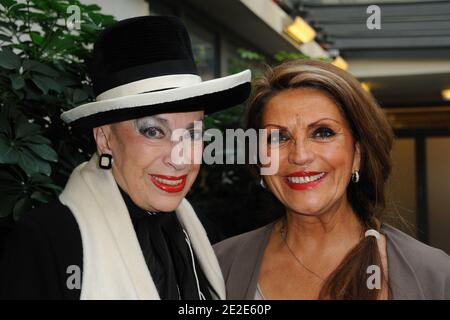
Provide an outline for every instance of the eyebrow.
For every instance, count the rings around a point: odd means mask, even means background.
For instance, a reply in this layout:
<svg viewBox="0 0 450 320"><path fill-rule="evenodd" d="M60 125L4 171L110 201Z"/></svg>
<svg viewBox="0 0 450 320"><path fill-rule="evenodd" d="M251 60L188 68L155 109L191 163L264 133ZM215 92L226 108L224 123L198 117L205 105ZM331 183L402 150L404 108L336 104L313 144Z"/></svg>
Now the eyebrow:
<svg viewBox="0 0 450 320"><path fill-rule="evenodd" d="M158 116L149 116L157 121L162 123L167 126L168 126L169 122L169 120ZM202 122L202 129L203 127L204 118L203 116L199 119L195 120L186 126L185 129L190 129L194 127L196 121Z"/></svg>
<svg viewBox="0 0 450 320"><path fill-rule="evenodd" d="M341 123L337 120L332 118L330 118L324 117L326 118L322 118L308 125L310 127L316 126L319 122L327 120L329 120L337 123L339 124Z"/></svg>
<svg viewBox="0 0 450 320"><path fill-rule="evenodd" d="M162 118L158 116L150 116L150 118L152 118L159 122L164 124L167 125L169 121L166 119Z"/></svg>
<svg viewBox="0 0 450 320"><path fill-rule="evenodd" d="M190 129L194 128L195 122L200 122L202 123L202 129L204 126L204 117L203 117L199 119L194 121L194 122L191 122L186 128L186 129Z"/></svg>
<svg viewBox="0 0 450 320"><path fill-rule="evenodd" d="M323 121L328 120L335 122L339 124L340 124L340 122L332 118L328 118L326 117L315 121L309 124L308 127L312 127L317 126L317 124ZM266 124L263 128L265 128L271 126L276 127L282 129L287 129L287 127L276 124L274 124L268 123L270 124Z"/></svg>

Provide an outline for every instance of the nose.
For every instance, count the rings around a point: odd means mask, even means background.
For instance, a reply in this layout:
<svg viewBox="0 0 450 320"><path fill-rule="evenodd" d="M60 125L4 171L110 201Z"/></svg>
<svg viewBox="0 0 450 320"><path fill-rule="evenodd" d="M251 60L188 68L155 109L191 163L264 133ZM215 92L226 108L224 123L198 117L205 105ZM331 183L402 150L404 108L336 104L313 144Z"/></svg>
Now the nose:
<svg viewBox="0 0 450 320"><path fill-rule="evenodd" d="M170 167L176 171L181 171L187 169L191 164L187 156L186 152L186 148L183 148L183 142L178 142L172 144L168 146L163 158L163 162L166 166Z"/></svg>
<svg viewBox="0 0 450 320"><path fill-rule="evenodd" d="M314 159L314 153L308 140L304 138L298 137L294 142L291 147L289 152L288 159L289 163L301 166L308 166Z"/></svg>

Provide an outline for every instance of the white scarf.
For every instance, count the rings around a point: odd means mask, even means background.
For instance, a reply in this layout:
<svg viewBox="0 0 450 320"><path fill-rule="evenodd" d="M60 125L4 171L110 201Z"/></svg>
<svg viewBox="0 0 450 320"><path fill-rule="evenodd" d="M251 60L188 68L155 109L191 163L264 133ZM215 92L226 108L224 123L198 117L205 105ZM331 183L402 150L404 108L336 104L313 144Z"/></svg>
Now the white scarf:
<svg viewBox="0 0 450 320"><path fill-rule="evenodd" d="M98 157L95 153L90 161L83 163L74 169L65 188L58 199L71 210L78 224L81 234L83 250L83 270L81 294L80 299L147 299L156 300L160 299L159 295L144 258L126 206L111 171L98 168ZM194 251L205 276L221 300L225 298L225 287L220 267L205 231L189 202L184 198L176 212L179 221L188 234Z"/></svg>

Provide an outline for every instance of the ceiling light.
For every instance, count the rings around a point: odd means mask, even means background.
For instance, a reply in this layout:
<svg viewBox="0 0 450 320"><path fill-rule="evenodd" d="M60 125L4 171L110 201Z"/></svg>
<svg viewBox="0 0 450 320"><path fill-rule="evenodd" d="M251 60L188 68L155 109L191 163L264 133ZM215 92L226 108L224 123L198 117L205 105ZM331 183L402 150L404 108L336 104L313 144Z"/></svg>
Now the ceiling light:
<svg viewBox="0 0 450 320"><path fill-rule="evenodd" d="M333 61L332 64L344 70L347 70L348 68L348 64L341 56L337 56Z"/></svg>
<svg viewBox="0 0 450 320"><path fill-rule="evenodd" d="M450 89L446 89L442 90L442 96L444 100L450 100Z"/></svg>
<svg viewBox="0 0 450 320"><path fill-rule="evenodd" d="M298 43L300 44L302 43L306 43L311 41L315 38L316 34L315 30L309 25L306 21L299 17L296 17L293 23L288 26L284 31L294 40Z"/></svg>
<svg viewBox="0 0 450 320"><path fill-rule="evenodd" d="M370 92L370 86L368 82L361 82L361 85L364 90L368 92Z"/></svg>

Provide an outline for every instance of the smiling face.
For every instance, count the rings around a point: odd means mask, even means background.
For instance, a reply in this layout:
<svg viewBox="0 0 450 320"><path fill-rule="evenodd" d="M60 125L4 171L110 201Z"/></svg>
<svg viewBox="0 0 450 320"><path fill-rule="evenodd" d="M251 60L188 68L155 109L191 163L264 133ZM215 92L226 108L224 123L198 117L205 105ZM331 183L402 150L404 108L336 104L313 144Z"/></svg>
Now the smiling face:
<svg viewBox="0 0 450 320"><path fill-rule="evenodd" d="M316 89L305 88L285 90L272 97L265 107L262 116L262 128L268 129L269 133L268 141L272 148L278 148L279 156L279 169L277 174L263 177L267 186L289 211L301 214L318 216L347 204L346 191L353 170L359 170L359 147L355 144L348 125L335 102L324 93ZM279 129L279 138L274 135L270 136L270 130Z"/></svg>
<svg viewBox="0 0 450 320"><path fill-rule="evenodd" d="M194 126L194 121L203 121L203 111L196 112L161 114L117 123L93 129L99 154L104 153L112 154L113 160L112 172L117 183L131 198L136 205L148 211L156 211L169 212L176 209L193 184L199 171L200 164L186 163L180 163L173 155L174 147L181 144L171 140L172 134L182 129L186 129L188 134L193 138L190 147L190 151L201 155L202 149L202 127Z"/></svg>

